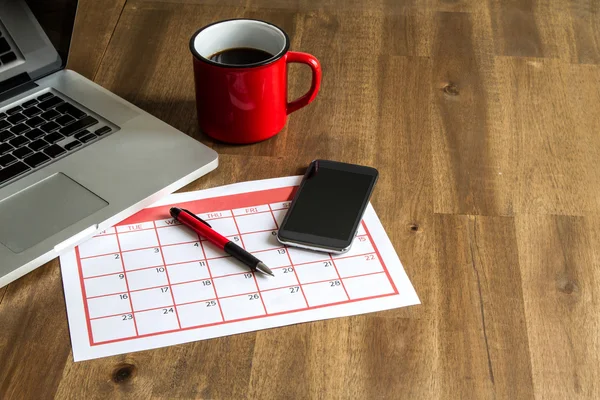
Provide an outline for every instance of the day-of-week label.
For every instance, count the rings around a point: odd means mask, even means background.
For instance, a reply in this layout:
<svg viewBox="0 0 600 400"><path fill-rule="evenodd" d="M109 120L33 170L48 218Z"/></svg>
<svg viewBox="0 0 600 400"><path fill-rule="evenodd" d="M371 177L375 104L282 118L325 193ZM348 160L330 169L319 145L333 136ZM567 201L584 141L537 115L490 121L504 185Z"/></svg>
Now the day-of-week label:
<svg viewBox="0 0 600 400"><path fill-rule="evenodd" d="M106 229L99 232L94 236L100 236L104 235L113 234L116 232L114 227L113 227Z"/></svg>
<svg viewBox="0 0 600 400"><path fill-rule="evenodd" d="M159 227L166 227L171 226L180 225L180 222L176 221L175 219L171 218L172 219L160 220L155 221L156 226Z"/></svg>
<svg viewBox="0 0 600 400"><path fill-rule="evenodd" d="M199 214L198 215L200 218L206 220L215 219L227 217L231 217L232 215L230 210L225 210L221 211L216 211L207 213Z"/></svg>
<svg viewBox="0 0 600 400"><path fill-rule="evenodd" d="M291 202L289 201L284 201L286 202L281 202L269 204L272 210L289 209Z"/></svg>
<svg viewBox="0 0 600 400"><path fill-rule="evenodd" d="M122 233L147 229L151 229L155 228L153 222L143 222L143 223L127 225L119 226L117 226L117 231L118 233Z"/></svg>
<svg viewBox="0 0 600 400"><path fill-rule="evenodd" d="M268 205L259 205L261 206L246 207L233 210L234 216L251 214L270 211L270 209Z"/></svg>

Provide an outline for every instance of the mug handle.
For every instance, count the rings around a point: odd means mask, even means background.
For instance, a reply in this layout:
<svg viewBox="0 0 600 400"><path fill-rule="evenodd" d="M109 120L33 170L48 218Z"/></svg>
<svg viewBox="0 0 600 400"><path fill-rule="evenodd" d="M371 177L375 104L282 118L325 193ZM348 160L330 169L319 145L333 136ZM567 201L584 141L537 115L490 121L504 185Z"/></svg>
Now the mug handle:
<svg viewBox="0 0 600 400"><path fill-rule="evenodd" d="M309 54L301 52L288 51L286 61L286 63L297 63L306 64L312 69L312 81L311 86L307 93L295 100L287 103L286 111L288 115L312 102L315 98L319 90L321 81L321 69L319 61L313 56Z"/></svg>

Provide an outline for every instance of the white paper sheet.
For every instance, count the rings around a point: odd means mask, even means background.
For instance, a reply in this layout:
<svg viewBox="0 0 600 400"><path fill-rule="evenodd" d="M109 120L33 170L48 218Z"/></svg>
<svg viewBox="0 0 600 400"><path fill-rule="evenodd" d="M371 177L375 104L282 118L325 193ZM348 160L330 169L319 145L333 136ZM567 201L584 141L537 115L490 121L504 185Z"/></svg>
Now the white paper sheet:
<svg viewBox="0 0 600 400"><path fill-rule="evenodd" d="M60 258L74 358L79 361L298 323L359 314L418 304L419 300L373 208L369 205L350 251L342 255L332 255L282 246L276 239L275 234L301 177L289 177L235 184L201 191L174 194L96 236ZM248 269L170 218L168 211L171 205L181 206L207 219L216 230L240 244L268 265L275 272L275 277L250 273Z"/></svg>

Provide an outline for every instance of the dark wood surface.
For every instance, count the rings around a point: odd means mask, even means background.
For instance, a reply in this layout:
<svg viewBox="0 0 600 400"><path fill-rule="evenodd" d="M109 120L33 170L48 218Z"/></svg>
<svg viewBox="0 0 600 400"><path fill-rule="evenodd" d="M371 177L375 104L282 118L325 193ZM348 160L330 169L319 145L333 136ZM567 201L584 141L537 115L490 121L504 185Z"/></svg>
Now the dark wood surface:
<svg viewBox="0 0 600 400"><path fill-rule="evenodd" d="M600 135L600 4L597 0L426 1L362 0L228 0L82 1L69 66L75 70L220 152L220 167L183 190L194 190L247 180L300 174L314 157L373 165L381 174L372 201L423 304L402 309L274 329L73 364L58 259L0 290L0 398L195 398L218 399L263 398L439 399L466 398L546 399L599 398L600 383ZM233 17L251 17L272 21L288 32L294 49L312 53L323 63L323 84L316 102L294 114L278 137L250 146L219 145L200 133L196 123L191 58L186 45L191 34L206 23ZM308 87L309 71L293 65L290 71L290 98L301 94Z"/></svg>

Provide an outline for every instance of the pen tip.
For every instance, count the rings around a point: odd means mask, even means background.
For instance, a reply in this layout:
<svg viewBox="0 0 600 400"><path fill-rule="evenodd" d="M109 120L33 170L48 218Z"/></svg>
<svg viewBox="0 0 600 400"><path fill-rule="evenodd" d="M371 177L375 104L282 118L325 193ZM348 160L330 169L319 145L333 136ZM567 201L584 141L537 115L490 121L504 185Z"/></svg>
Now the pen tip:
<svg viewBox="0 0 600 400"><path fill-rule="evenodd" d="M274 277L275 276L270 268L266 266L263 262L259 262L256 266L256 270L261 272L262 273L270 275Z"/></svg>
<svg viewBox="0 0 600 400"><path fill-rule="evenodd" d="M180 213L181 211L182 210L176 207L171 207L170 210L170 215L174 218L176 219Z"/></svg>

